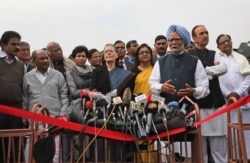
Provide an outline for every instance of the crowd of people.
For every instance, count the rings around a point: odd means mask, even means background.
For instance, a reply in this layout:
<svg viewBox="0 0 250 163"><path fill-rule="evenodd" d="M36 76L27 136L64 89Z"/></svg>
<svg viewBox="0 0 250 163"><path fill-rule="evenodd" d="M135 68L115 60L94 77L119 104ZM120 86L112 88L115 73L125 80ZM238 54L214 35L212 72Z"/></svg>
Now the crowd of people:
<svg viewBox="0 0 250 163"><path fill-rule="evenodd" d="M130 88L134 97L141 94L149 94L151 93L159 95L166 99L166 104L172 101L178 101L184 96L188 96L199 105L201 118L204 118L223 108L223 107L231 102L229 99L238 99L248 94L250 82L250 64L245 56L233 50L233 40L229 34L220 34L216 40L218 52L206 48L209 42L209 33L207 29L204 25L195 25L190 33L184 26L178 25L171 25L168 29L165 35L160 35L156 36L153 48L146 43L139 44L136 40L132 40L126 43L121 40L117 40L112 43L105 44L104 49L99 50L95 49L89 49L84 45L79 45L73 48L71 55L68 57L64 56L63 49L58 42L51 41L44 47L34 50L30 55L30 47L29 43L22 41L21 36L17 31L7 31L2 34L0 42L2 51L0 51L0 104L22 109L30 111L34 104L39 103L48 108L52 117L61 117L66 120L67 108L73 100L81 98L81 91L86 90L97 91L105 94L116 89L118 96L122 96L126 88ZM227 128L226 115L222 115L208 122L201 125L204 162L228 163L227 134ZM28 120L0 113L0 129L10 129L27 127ZM243 122L250 123L250 103L242 107ZM4 141L0 141L0 163L4 162L3 150L8 148L8 139L5 137ZM59 158L59 139L56 138L56 151L53 161L67 160L67 158ZM246 141L247 153L249 159L250 157L250 141ZM114 162L121 159L116 152L112 158ZM103 162L105 158L104 154L100 154L97 161ZM112 142L114 147L113 151L116 151L119 142ZM245 131L245 135L246 139L250 139L250 131ZM236 113L232 111L233 122L237 120ZM101 144L98 153L102 153L105 150ZM90 154L89 159L93 161L97 158ZM99 137L98 142L103 145L103 139ZM15 139L17 144L19 139ZM127 147L128 152L131 147ZM128 161L133 158L127 158ZM83 137L75 137L79 139Z"/></svg>

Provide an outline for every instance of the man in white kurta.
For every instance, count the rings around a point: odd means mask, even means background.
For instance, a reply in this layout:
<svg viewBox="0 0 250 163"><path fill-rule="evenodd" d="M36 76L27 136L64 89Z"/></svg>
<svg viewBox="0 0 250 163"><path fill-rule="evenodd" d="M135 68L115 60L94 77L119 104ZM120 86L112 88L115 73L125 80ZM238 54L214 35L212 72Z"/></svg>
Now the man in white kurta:
<svg viewBox="0 0 250 163"><path fill-rule="evenodd" d="M246 58L242 55L232 50L232 43L230 35L222 34L217 37L217 46L221 52L220 53L220 58L227 64L228 68L228 69L227 73L219 77L220 85L223 94L226 99L233 97L237 99L238 99L247 95L248 93L249 88L250 84L250 66ZM241 107L242 115L242 119L243 123L250 123L250 104L248 104ZM247 150L247 155L249 159L250 157L250 131L245 131L244 133L246 146ZM232 110L230 114L231 114L231 121L233 122L238 122L236 110Z"/></svg>

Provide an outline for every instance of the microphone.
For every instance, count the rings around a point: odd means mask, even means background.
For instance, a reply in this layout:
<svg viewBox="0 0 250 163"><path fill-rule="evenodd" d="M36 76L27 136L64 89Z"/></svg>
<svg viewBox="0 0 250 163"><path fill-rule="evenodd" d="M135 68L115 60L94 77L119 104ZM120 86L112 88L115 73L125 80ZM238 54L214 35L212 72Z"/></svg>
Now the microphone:
<svg viewBox="0 0 250 163"><path fill-rule="evenodd" d="M105 99L100 99L96 101L97 108L98 107L105 107L109 104L108 103Z"/></svg>
<svg viewBox="0 0 250 163"><path fill-rule="evenodd" d="M91 99L95 98L93 99L102 98L103 96L104 95L100 92L90 91L89 90L88 95Z"/></svg>
<svg viewBox="0 0 250 163"><path fill-rule="evenodd" d="M106 93L105 97L104 95L102 96L103 98L104 99L108 102L110 102L112 98L113 97L117 96L117 89L114 90L107 93Z"/></svg>
<svg viewBox="0 0 250 163"><path fill-rule="evenodd" d="M112 98L113 104L118 106L119 113L124 121L124 116L123 111L121 106L122 102L122 101L121 97L117 96L118 97L114 97L113 100Z"/></svg>
<svg viewBox="0 0 250 163"><path fill-rule="evenodd" d="M141 105L132 101L131 102L131 115L133 115L135 117L136 123L138 127L137 134L139 138L146 138L147 136L146 132L144 128L143 129L139 119L139 114L143 113L142 112L142 110Z"/></svg>
<svg viewBox="0 0 250 163"><path fill-rule="evenodd" d="M91 91L87 89L82 89L80 92L80 97L83 98L98 99L103 99L101 98L105 96L100 92L95 91Z"/></svg>
<svg viewBox="0 0 250 163"><path fill-rule="evenodd" d="M141 104L142 110L143 115L142 120L146 122L146 117L147 119L145 112L145 108L144 108L147 104L147 96L145 94L141 94L135 97L135 102L139 104Z"/></svg>
<svg viewBox="0 0 250 163"><path fill-rule="evenodd" d="M90 90L85 89L81 89L83 90L80 90L80 98L83 98L81 99L86 98L89 96L88 94Z"/></svg>
<svg viewBox="0 0 250 163"><path fill-rule="evenodd" d="M112 113L112 117L114 122L116 122L116 120L115 113Z"/></svg>
<svg viewBox="0 0 250 163"><path fill-rule="evenodd" d="M179 106L178 102L174 101L170 102L169 101L168 106L169 110L167 111L166 116L167 119L172 118L173 115L175 115L175 113L179 107Z"/></svg>
<svg viewBox="0 0 250 163"><path fill-rule="evenodd" d="M155 94L148 94L147 99L147 101L156 101L160 103L165 103L165 98Z"/></svg>
<svg viewBox="0 0 250 163"><path fill-rule="evenodd" d="M104 105L102 108L103 116L104 123L106 120L106 113L105 109L106 109Z"/></svg>
<svg viewBox="0 0 250 163"><path fill-rule="evenodd" d="M141 94L135 97L135 102L141 104L143 104L145 107L147 103L147 96L145 94Z"/></svg>
<svg viewBox="0 0 250 163"><path fill-rule="evenodd" d="M128 87L124 90L122 98L122 106L125 107L125 105L128 109L130 105L130 101L132 100L132 92L130 88Z"/></svg>
<svg viewBox="0 0 250 163"><path fill-rule="evenodd" d="M84 116L85 104L86 106L86 101L89 100L88 94L89 90L85 89L82 89L80 92L80 97L82 100L82 110L81 111Z"/></svg>
<svg viewBox="0 0 250 163"><path fill-rule="evenodd" d="M195 118L191 117L187 119L186 129L189 130L191 130L193 128L194 120L194 119Z"/></svg>
<svg viewBox="0 0 250 163"><path fill-rule="evenodd" d="M158 113L159 113L163 116L163 120L166 121L166 114L169 110L169 108L164 104L166 103L162 103L158 105Z"/></svg>
<svg viewBox="0 0 250 163"><path fill-rule="evenodd" d="M93 101L89 100L91 101L87 101L86 104L86 110L87 110L84 116L83 121L84 123L88 117L89 119L90 114L89 113L90 111L93 107Z"/></svg>
<svg viewBox="0 0 250 163"><path fill-rule="evenodd" d="M166 105L165 103L160 103L158 106L158 113L159 113L165 116L165 115L167 112L168 110L169 112L169 109Z"/></svg>
<svg viewBox="0 0 250 163"><path fill-rule="evenodd" d="M146 129L145 129L147 134L151 133L150 132L150 131L152 124L153 114L154 116L157 112L158 108L158 104L157 100L156 102L151 101L149 102L148 102L146 107L145 108L145 113L147 114L146 117Z"/></svg>
<svg viewBox="0 0 250 163"><path fill-rule="evenodd" d="M185 103L183 103L181 109L179 111L177 116L181 118L185 118L186 114L187 110L186 112L186 107L189 105Z"/></svg>
<svg viewBox="0 0 250 163"><path fill-rule="evenodd" d="M147 107L146 106L145 111L147 115L146 118L147 116L146 123L146 133L149 134L151 129L153 116L157 113L158 109L158 105L159 103L161 104L165 102L165 98L162 97L155 94L148 94L147 97L147 102L148 100Z"/></svg>

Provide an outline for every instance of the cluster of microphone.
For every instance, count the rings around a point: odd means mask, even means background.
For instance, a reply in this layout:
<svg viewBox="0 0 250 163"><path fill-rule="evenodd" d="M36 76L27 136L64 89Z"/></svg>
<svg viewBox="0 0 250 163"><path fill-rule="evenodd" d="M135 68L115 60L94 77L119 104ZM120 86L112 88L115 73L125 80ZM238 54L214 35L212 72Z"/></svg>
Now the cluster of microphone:
<svg viewBox="0 0 250 163"><path fill-rule="evenodd" d="M97 127L101 127L105 124L107 129L114 130L126 133L129 133L138 138L145 138L152 135L170 130L175 128L182 127L188 127L192 128L192 126L195 120L194 115L190 115L190 104L187 102L183 102L180 104L175 101L169 102L166 106L165 102L165 98L154 94L144 95L146 94L141 94L137 96L132 99L132 94L130 89L126 88L122 97L116 95L116 90L115 90L105 95L99 92L84 90L81 91L82 107L77 119L77 123L81 123L85 125L93 126Z"/></svg>

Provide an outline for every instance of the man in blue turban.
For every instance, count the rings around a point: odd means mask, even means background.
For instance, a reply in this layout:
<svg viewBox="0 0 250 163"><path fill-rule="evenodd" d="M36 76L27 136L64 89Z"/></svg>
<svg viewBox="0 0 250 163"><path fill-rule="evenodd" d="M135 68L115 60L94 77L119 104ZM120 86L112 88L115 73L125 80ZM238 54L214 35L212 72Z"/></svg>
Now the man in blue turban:
<svg viewBox="0 0 250 163"><path fill-rule="evenodd" d="M158 59L155 64L149 80L151 91L152 93L159 94L164 97L165 97L166 101L164 102L168 103L172 101L179 101L182 97L187 96L194 101L198 99L206 97L209 93L209 84L207 75L205 70L201 62L197 57L193 56L183 50L190 44L190 34L186 28L182 26L178 25L172 25L168 28L166 38L167 36L169 50L169 54L166 55Z"/></svg>
<svg viewBox="0 0 250 163"><path fill-rule="evenodd" d="M197 99L202 98L208 95L209 91L208 86L208 78L206 74L205 70L200 60L196 57L189 54L184 51L185 47L190 43L190 34L186 28L182 26L178 25L171 25L167 31L167 35L169 50L170 50L169 54L159 58L155 64L149 81L152 92L161 94L166 99L166 103L173 101L178 101L184 96L188 96L192 99Z"/></svg>
<svg viewBox="0 0 250 163"><path fill-rule="evenodd" d="M179 34L183 41L184 45L184 47L187 47L189 44L191 40L190 32L184 27L179 25L171 25L168 29L167 33L166 35L169 40L169 38L171 33L176 32Z"/></svg>

